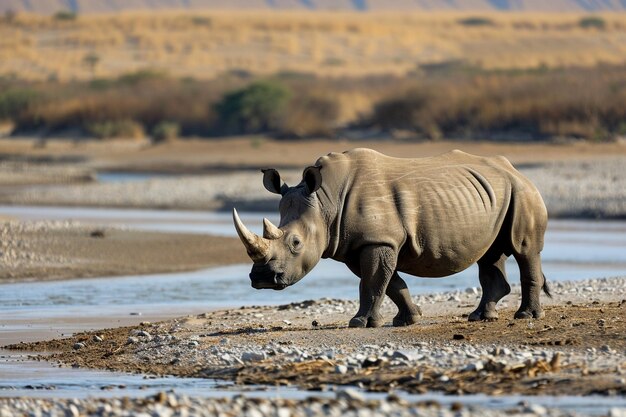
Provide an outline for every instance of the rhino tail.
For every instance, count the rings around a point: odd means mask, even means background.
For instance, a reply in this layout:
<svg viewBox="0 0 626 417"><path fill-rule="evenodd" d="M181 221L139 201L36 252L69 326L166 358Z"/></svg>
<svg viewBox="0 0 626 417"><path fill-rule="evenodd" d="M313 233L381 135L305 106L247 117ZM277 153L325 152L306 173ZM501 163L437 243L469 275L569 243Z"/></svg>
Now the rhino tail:
<svg viewBox="0 0 626 417"><path fill-rule="evenodd" d="M544 273L542 271L543 279L544 277L544 282L542 288L542 289L546 295L550 298L553 298L551 292L546 278Z"/></svg>

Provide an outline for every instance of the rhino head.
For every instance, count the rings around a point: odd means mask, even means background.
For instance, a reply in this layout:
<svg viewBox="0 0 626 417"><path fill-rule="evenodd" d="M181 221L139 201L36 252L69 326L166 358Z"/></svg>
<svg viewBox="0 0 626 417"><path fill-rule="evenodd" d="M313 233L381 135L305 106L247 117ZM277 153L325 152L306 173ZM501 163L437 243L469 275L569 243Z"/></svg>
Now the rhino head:
<svg viewBox="0 0 626 417"><path fill-rule="evenodd" d="M319 167L310 167L304 170L302 181L296 186L290 187L282 181L278 172L274 169L263 170L263 184L268 191L282 195L279 207L280 213L280 226L276 227L267 219L263 219L263 237L259 236L248 230L239 217L237 211L233 208L233 219L236 230L250 257L254 263L250 274L251 286L257 289L268 289L281 290L299 281L315 266L320 259L327 243L325 223L316 194L322 182L322 178Z"/></svg>

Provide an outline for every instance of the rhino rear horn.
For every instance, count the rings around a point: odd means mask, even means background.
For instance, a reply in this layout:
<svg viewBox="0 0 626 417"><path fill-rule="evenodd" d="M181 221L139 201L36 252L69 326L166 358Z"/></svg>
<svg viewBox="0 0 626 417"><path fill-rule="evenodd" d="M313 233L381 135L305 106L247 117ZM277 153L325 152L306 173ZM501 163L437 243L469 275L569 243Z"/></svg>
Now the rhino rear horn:
<svg viewBox="0 0 626 417"><path fill-rule="evenodd" d="M233 219L236 230L242 242L246 248L249 257L255 262L259 262L265 259L269 253L270 247L269 249L270 244L269 240L261 237L248 230L239 217L236 209L233 207Z"/></svg>
<svg viewBox="0 0 626 417"><path fill-rule="evenodd" d="M264 218L263 221L264 228L263 229L263 237L267 239L278 239L282 237L284 233L284 232L277 227L273 224L266 218Z"/></svg>

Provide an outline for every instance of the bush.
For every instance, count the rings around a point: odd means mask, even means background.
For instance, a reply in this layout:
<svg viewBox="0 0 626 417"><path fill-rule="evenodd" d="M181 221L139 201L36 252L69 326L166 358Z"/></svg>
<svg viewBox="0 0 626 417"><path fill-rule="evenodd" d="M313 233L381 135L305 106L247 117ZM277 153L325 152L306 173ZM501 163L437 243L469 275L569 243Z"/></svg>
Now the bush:
<svg viewBox="0 0 626 417"><path fill-rule="evenodd" d="M119 84L135 85L143 82L162 79L167 78L167 74L162 71L153 70L149 69L144 69L138 71L129 73L119 76L117 80Z"/></svg>
<svg viewBox="0 0 626 417"><path fill-rule="evenodd" d="M5 119L14 119L18 118L20 114L37 102L40 97L40 95L34 90L26 88L19 88L15 89L9 89L1 93L0 94L0 120Z"/></svg>
<svg viewBox="0 0 626 417"><path fill-rule="evenodd" d="M248 133L261 133L274 130L278 126L280 117L290 96L289 90L280 83L267 81L253 83L246 87L227 94L215 107L218 117L219 129L227 134Z"/></svg>
<svg viewBox="0 0 626 417"><path fill-rule="evenodd" d="M279 126L280 136L290 138L290 137L303 138L325 136L331 136L336 126L338 118L340 107L336 99L314 96L300 96L291 100L287 108Z"/></svg>
<svg viewBox="0 0 626 417"><path fill-rule="evenodd" d="M584 17L579 20L579 27L587 29L597 29L602 30L606 28L606 21L600 17L591 16L587 17Z"/></svg>
<svg viewBox="0 0 626 417"><path fill-rule="evenodd" d="M58 21L73 21L77 19L77 15L75 12L66 10L63 10L56 12L53 16L54 19Z"/></svg>
<svg viewBox="0 0 626 417"><path fill-rule="evenodd" d="M458 23L465 26L493 26L496 24L491 19L483 17L470 17L458 20Z"/></svg>
<svg viewBox="0 0 626 417"><path fill-rule="evenodd" d="M85 124L85 129L87 133L92 135L97 138L102 139L118 138L131 139L139 139L145 137L142 125L132 120L112 120L114 121L93 122Z"/></svg>
<svg viewBox="0 0 626 417"><path fill-rule="evenodd" d="M180 131L180 126L178 123L169 121L163 121L156 124L152 130L152 137L155 142L171 141L179 137Z"/></svg>

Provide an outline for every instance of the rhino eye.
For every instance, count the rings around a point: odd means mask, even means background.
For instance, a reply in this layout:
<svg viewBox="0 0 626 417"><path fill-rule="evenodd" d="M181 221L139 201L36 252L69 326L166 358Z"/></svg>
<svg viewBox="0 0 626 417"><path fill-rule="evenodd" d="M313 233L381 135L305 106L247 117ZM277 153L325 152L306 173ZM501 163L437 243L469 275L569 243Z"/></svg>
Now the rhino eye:
<svg viewBox="0 0 626 417"><path fill-rule="evenodd" d="M297 251L301 248L302 244L302 243L299 237L295 236L291 239L291 247L293 251Z"/></svg>

